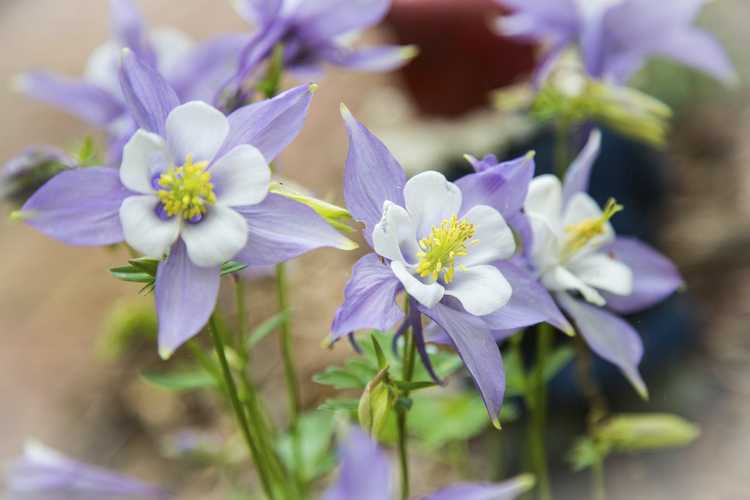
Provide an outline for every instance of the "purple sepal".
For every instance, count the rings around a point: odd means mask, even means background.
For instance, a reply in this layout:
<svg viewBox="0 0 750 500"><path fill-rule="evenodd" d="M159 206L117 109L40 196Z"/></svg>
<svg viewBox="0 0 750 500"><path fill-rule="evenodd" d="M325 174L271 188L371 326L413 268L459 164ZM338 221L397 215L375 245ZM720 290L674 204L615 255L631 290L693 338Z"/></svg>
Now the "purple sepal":
<svg viewBox="0 0 750 500"><path fill-rule="evenodd" d="M353 427L339 447L338 455L341 466L337 481L323 494L323 500L392 500L393 491L392 468L389 458L376 442L361 430Z"/></svg>
<svg viewBox="0 0 750 500"><path fill-rule="evenodd" d="M415 300L410 298L409 321L412 327L412 333L417 351L424 367L434 382L438 385L444 385L444 383L436 373L430 359L426 346L423 330L421 312L419 311L418 304Z"/></svg>
<svg viewBox="0 0 750 500"><path fill-rule="evenodd" d="M452 485L445 488L424 498L423 500L514 500L533 486L534 482L532 476L524 475L513 479L498 483L461 483Z"/></svg>
<svg viewBox="0 0 750 500"><path fill-rule="evenodd" d="M588 191L589 182L593 166L599 154L601 146L601 133L598 129L594 129L590 134L586 144L574 161L571 164L565 176L563 187L563 202L566 206L567 203L576 193Z"/></svg>

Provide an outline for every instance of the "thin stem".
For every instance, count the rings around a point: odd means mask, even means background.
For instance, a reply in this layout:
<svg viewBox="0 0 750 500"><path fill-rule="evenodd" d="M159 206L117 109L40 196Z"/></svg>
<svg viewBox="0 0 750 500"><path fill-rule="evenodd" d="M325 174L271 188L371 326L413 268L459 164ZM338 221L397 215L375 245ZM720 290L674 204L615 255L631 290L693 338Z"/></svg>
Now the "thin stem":
<svg viewBox="0 0 750 500"><path fill-rule="evenodd" d="M569 166L570 160L569 139L570 141L570 124L565 120L557 123L555 127L555 134L556 138L555 143L555 164L556 172L559 178L563 179Z"/></svg>
<svg viewBox="0 0 750 500"><path fill-rule="evenodd" d="M410 480L408 458L407 413L409 409L400 405L397 409L397 426L401 487L401 500L407 500L410 495ZM413 330L411 327L404 333L404 353L402 371L402 378L404 382L411 382L414 374L416 351L416 342L413 336ZM410 392L405 390L401 397L408 398ZM407 314L410 314L408 302L407 303ZM416 321L420 320L418 315Z"/></svg>
<svg viewBox="0 0 750 500"><path fill-rule="evenodd" d="M531 459L538 486L538 500L551 500L551 495L545 441L547 405L547 389L545 377L545 366L551 350L553 332L548 324L540 324L537 339L536 359L528 386L527 401L531 414L528 436Z"/></svg>
<svg viewBox="0 0 750 500"><path fill-rule="evenodd" d="M244 344L245 337L248 333L247 318L246 295L245 283L244 279L238 276L235 276L235 294L237 314L237 333L235 336L235 348L240 355L244 355L246 352L246 348Z"/></svg>
<svg viewBox="0 0 750 500"><path fill-rule="evenodd" d="M255 463L262 485L264 491L271 500L275 499L275 494L270 481L264 460L256 444L250 429L246 414L241 404L236 385L229 366L226 356L224 342L216 324L215 318L213 315L209 321L209 328L222 371L228 394L239 425L244 438Z"/></svg>
<svg viewBox="0 0 750 500"><path fill-rule="evenodd" d="M592 498L595 500L606 500L606 487L604 471L604 459L595 461L592 465Z"/></svg>

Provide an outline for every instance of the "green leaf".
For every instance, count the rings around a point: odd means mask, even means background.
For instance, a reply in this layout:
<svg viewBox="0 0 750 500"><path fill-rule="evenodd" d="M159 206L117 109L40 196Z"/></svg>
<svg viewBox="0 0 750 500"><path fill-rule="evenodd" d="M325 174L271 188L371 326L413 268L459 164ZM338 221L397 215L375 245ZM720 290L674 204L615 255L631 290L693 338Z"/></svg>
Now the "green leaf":
<svg viewBox="0 0 750 500"><path fill-rule="evenodd" d="M247 341L247 346L249 350L264 338L277 329L285 322L289 319L289 311L280 311L270 318L266 320L256 327L250 334Z"/></svg>
<svg viewBox="0 0 750 500"><path fill-rule="evenodd" d="M239 272L247 268L248 264L243 263L234 261L229 261L222 264L221 269L221 277L228 275Z"/></svg>
<svg viewBox="0 0 750 500"><path fill-rule="evenodd" d="M329 412L318 411L301 415L298 426L301 461L301 476L307 482L314 480L331 470L335 464L335 458L331 448L331 444L335 425L334 415ZM278 446L279 452L283 462L291 470L295 470L296 463L294 459L292 435L286 433L279 439Z"/></svg>
<svg viewBox="0 0 750 500"><path fill-rule="evenodd" d="M163 389L174 391L186 391L217 386L216 380L208 373L202 370L194 370L192 371L170 373L161 373L145 372L141 374L142 378L149 383Z"/></svg>
<svg viewBox="0 0 750 500"><path fill-rule="evenodd" d="M413 397L414 403L412 408L407 417L410 430L414 433L424 446L431 449L437 449L452 441L464 441L479 435L490 423L483 403L480 396L473 391L453 394L440 393L427 395L418 394Z"/></svg>
<svg viewBox="0 0 750 500"><path fill-rule="evenodd" d="M544 371L544 375L545 381L549 382L575 358L575 351L573 347L569 346L561 346L556 349L546 361L546 365Z"/></svg>
<svg viewBox="0 0 750 500"><path fill-rule="evenodd" d="M371 339L378 364L378 366L381 370L385 368L388 364L384 353L378 341L376 336L372 333Z"/></svg>
<svg viewBox="0 0 750 500"><path fill-rule="evenodd" d="M338 398L334 399L328 399L318 407L318 410L334 412L343 411L353 414L355 414L358 408L359 403L359 399L353 399Z"/></svg>
<svg viewBox="0 0 750 500"><path fill-rule="evenodd" d="M610 417L597 428L595 436L597 440L603 442L615 452L632 452L670 448L687 446L699 436L700 431L697 426L676 415L664 414L623 414Z"/></svg>
<svg viewBox="0 0 750 500"><path fill-rule="evenodd" d="M127 262L129 262L131 266L143 272L148 274L153 277L157 276L156 275L159 263L159 260L145 257L131 259Z"/></svg>
<svg viewBox="0 0 750 500"><path fill-rule="evenodd" d="M402 381L396 381L392 383L401 391L409 392L437 386L434 382L426 381L406 382Z"/></svg>
<svg viewBox="0 0 750 500"><path fill-rule="evenodd" d="M599 463L606 458L608 451L605 447L591 439L586 437L578 439L569 453L567 458L575 471L581 471L591 467L595 464Z"/></svg>
<svg viewBox="0 0 750 500"><path fill-rule="evenodd" d="M367 381L362 379L356 375L344 369L337 367L328 367L325 371L318 373L313 376L313 381L319 384L325 385L329 385L337 389L362 389L367 385Z"/></svg>
<svg viewBox="0 0 750 500"><path fill-rule="evenodd" d="M148 273L142 271L134 266L130 265L110 269L110 273L117 279L128 282L133 282L150 284L154 284L154 277Z"/></svg>

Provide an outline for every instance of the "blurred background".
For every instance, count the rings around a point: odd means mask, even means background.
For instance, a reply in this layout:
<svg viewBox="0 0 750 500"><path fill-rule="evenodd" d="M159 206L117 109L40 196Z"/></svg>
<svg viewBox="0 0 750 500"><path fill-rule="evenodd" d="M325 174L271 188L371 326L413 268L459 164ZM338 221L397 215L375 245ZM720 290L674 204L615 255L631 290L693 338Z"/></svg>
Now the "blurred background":
<svg viewBox="0 0 750 500"><path fill-rule="evenodd" d="M699 424L703 435L688 449L609 459L607 473L610 499L747 499L746 473L750 431L750 147L750 104L747 85L728 90L688 70L654 61L636 80L636 85L673 106L676 119L668 148L660 153L607 132L592 186L598 200L614 195L628 208L616 225L621 232L642 236L676 261L686 278L688 290L657 308L632 319L648 345L643 369L652 397L648 404L640 402L615 371L601 365L598 372L615 411L675 412ZM25 439L31 435L70 455L173 487L184 498L225 498L217 472L194 463L185 474L185 464L161 458L164 439L177 429L196 429L219 436L231 429L208 396L168 393L143 382L138 373L159 364L153 344L145 341L115 360L112 336L122 326L117 311L137 303L149 311L151 297L137 297L138 287L113 280L106 269L125 263L126 253L114 250L69 248L1 216L0 221L0 387L0 462L18 455ZM464 169L461 155L510 154L537 148L540 170L551 158L548 134L525 119L501 115L490 108L488 92L525 79L534 64L535 47L515 44L492 35L485 26L498 10L490 0L393 0L393 9L382 29L366 38L419 44L422 55L402 72L383 75L330 70L320 83L304 132L280 158L282 173L330 201L343 204L341 180L347 140L337 109L341 100L382 139L411 173L432 167L457 175ZM92 131L75 119L12 91L12 78L21 72L40 68L78 76L90 52L109 37L107 2L86 0L0 0L0 108L3 112L0 161L6 161L31 144L53 144L67 149ZM332 350L321 347L352 265L360 254L320 250L290 265L296 348L305 407L316 408L331 392L310 379L331 362L351 356L350 347L343 342ZM483 478L502 452L508 473L519 471L520 426L510 423L500 438L487 432L465 444L468 460L462 471L417 450L414 457L418 494L473 473ZM574 500L588 497L588 474L570 472L564 454L582 431L583 404L577 397L572 376L564 371L555 384L550 423L555 497ZM226 2L149 0L138 2L151 26L171 25L200 40L221 32L241 32L249 29ZM710 1L700 21L725 44L744 82L750 81L749 30L750 4L743 0ZM276 419L284 419L283 373L272 337L259 344L253 372ZM259 323L275 312L273 282L260 276L251 285L250 320ZM143 312L142 328L150 329L149 312Z"/></svg>

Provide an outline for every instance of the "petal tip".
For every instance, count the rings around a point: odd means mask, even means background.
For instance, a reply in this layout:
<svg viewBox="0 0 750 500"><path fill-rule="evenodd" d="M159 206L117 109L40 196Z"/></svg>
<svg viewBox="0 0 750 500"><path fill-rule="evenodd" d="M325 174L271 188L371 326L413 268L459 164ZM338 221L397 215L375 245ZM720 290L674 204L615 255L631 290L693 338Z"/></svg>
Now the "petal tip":
<svg viewBox="0 0 750 500"><path fill-rule="evenodd" d="M415 45L409 45L402 48L400 52L400 56L404 61L408 61L412 60L418 56L420 52L419 47Z"/></svg>
<svg viewBox="0 0 750 500"><path fill-rule="evenodd" d="M531 150L526 153L525 157L527 160L531 160L535 159L536 155L537 154L535 150Z"/></svg>
<svg viewBox="0 0 750 500"><path fill-rule="evenodd" d="M516 480L520 489L524 491L527 491L533 488L536 484L536 480L534 475L529 473L521 474L521 475L517 476Z"/></svg>
<svg viewBox="0 0 750 500"><path fill-rule="evenodd" d="M167 360L174 354L174 349L164 347L160 347L159 350L159 355L161 359L166 361Z"/></svg>
<svg viewBox="0 0 750 500"><path fill-rule="evenodd" d="M347 106L342 102L341 104L340 102L340 113L344 120L347 121L354 120L354 118L351 112Z"/></svg>
<svg viewBox="0 0 750 500"><path fill-rule="evenodd" d="M492 424L495 429L499 431L500 430L502 430L502 426L500 421L499 416L494 416L492 419Z"/></svg>
<svg viewBox="0 0 750 500"><path fill-rule="evenodd" d="M316 83L312 83L308 85L308 90L310 94L314 94L318 91L319 87L320 86Z"/></svg>
<svg viewBox="0 0 750 500"><path fill-rule="evenodd" d="M9 216L9 220L16 222L24 222L30 220L34 218L34 213L30 211L16 210L11 212Z"/></svg>
<svg viewBox="0 0 750 500"><path fill-rule="evenodd" d="M346 251L351 251L359 248L359 244L354 241L344 237L344 241L338 245L337 246L338 249Z"/></svg>
<svg viewBox="0 0 750 500"><path fill-rule="evenodd" d="M24 93L28 87L29 75L25 73L21 73L12 77L10 83L10 90L13 92Z"/></svg>

